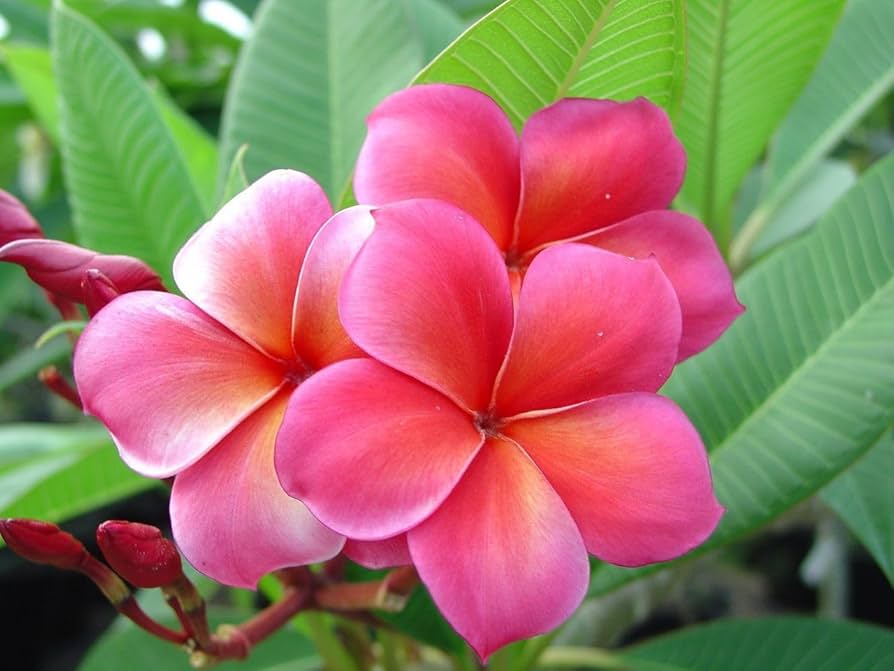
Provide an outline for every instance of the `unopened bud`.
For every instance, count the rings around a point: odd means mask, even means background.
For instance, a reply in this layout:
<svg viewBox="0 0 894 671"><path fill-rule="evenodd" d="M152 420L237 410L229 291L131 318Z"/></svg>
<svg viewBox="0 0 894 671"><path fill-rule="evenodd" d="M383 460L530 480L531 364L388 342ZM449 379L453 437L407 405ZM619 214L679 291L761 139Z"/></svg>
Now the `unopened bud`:
<svg viewBox="0 0 894 671"><path fill-rule="evenodd" d="M121 576L136 587L145 588L154 588L169 585L180 579L183 574L180 556L174 544L163 536L158 528L149 525L124 521L107 521L97 528L97 541L102 552L111 567Z"/></svg>
<svg viewBox="0 0 894 671"><path fill-rule="evenodd" d="M44 235L39 225L20 201L6 191L0 190L0 247L11 241L28 238L40 238Z"/></svg>
<svg viewBox="0 0 894 671"><path fill-rule="evenodd" d="M47 564L62 569L80 571L89 555L85 547L78 540L55 525L47 522L28 519L5 519L0 522L0 534L11 549L24 558L35 563Z"/></svg>
<svg viewBox="0 0 894 671"><path fill-rule="evenodd" d="M82 290L84 303L91 318L104 306L120 295L120 292L111 280L101 271L95 268L91 268L86 271L82 280Z"/></svg>

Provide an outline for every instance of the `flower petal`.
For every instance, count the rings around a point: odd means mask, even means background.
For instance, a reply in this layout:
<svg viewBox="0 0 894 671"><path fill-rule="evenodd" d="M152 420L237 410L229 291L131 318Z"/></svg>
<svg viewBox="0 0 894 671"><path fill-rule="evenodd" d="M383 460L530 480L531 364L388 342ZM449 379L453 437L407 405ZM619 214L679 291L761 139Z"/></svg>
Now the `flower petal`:
<svg viewBox="0 0 894 671"><path fill-rule="evenodd" d="M350 539L345 543L344 552L351 560L369 569L379 569L412 564L407 541L406 533L386 539L377 541L361 541Z"/></svg>
<svg viewBox="0 0 894 671"><path fill-rule="evenodd" d="M0 189L0 247L10 242L22 239L43 237L43 232L40 226L22 202L6 191Z"/></svg>
<svg viewBox="0 0 894 671"><path fill-rule="evenodd" d="M408 533L409 547L415 566L441 612L483 659L505 644L548 631L567 619L584 597L589 577L589 565L581 536L563 502L529 458L516 445L497 439L489 439L450 496L433 515Z"/></svg>
<svg viewBox="0 0 894 671"><path fill-rule="evenodd" d="M478 449L481 439L470 417L440 393L371 359L353 359L333 364L307 379L294 393L277 440L276 470L287 493L306 503L317 518L331 528L353 539L380 540L399 534L428 516L447 496Z"/></svg>
<svg viewBox="0 0 894 671"><path fill-rule="evenodd" d="M299 274L306 251L313 237L332 213L324 192L310 177L296 171L278 170L267 174L231 200L187 242L174 261L174 276L178 286L191 301L246 340L274 356L285 359L292 358L291 318Z"/></svg>
<svg viewBox="0 0 894 671"><path fill-rule="evenodd" d="M534 114L525 124L521 141L522 195L517 224L517 249L526 251L548 242L558 241L590 232L648 210L667 208L679 189L685 172L685 154L664 111L643 98L622 103L606 100L564 99Z"/></svg>
<svg viewBox="0 0 894 671"><path fill-rule="evenodd" d="M568 243L547 248L535 257L522 283L512 345L496 393L498 416L507 417L523 412L563 407L605 395L630 391L655 391L665 382L675 362L680 335L680 307L672 287L658 264L652 260L637 261L590 246Z"/></svg>
<svg viewBox="0 0 894 671"><path fill-rule="evenodd" d="M519 198L519 173L518 138L508 118L491 98L471 88L453 85L434 84L412 87L389 96L373 111L368 120L369 132L359 156L354 179L354 190L359 202L377 205L413 198L434 198L452 203L469 213L484 226L502 249L508 244Z"/></svg>
<svg viewBox="0 0 894 671"><path fill-rule="evenodd" d="M348 266L373 229L374 221L367 207L358 206L340 212L332 217L320 230L309 247L300 276L293 317L293 336L295 352L310 367L315 370L339 360L363 355L362 351L350 340L339 319L337 300L341 281Z"/></svg>
<svg viewBox="0 0 894 671"><path fill-rule="evenodd" d="M134 292L117 297L92 319L78 341L74 359L74 373L85 411L101 420L109 428L127 465L146 476L163 479L194 463L271 396L283 380L282 368L180 297L160 292Z"/></svg>
<svg viewBox="0 0 894 671"><path fill-rule="evenodd" d="M344 538L325 527L313 517L305 505L288 496L281 488L274 469L274 440L292 390L284 390L246 419L201 460L176 476L171 495L171 519L174 536L180 550L195 568L218 581L232 586L254 588L263 575L276 569L323 561L335 556L343 547Z"/></svg>
<svg viewBox="0 0 894 671"><path fill-rule="evenodd" d="M627 567L673 559L703 542L711 534L724 511L714 496L707 457L700 438L684 414L669 400L653 394L635 393L603 398L554 415L513 421L502 429L528 452L566 504L581 531L588 551L606 561Z"/></svg>
<svg viewBox="0 0 894 671"><path fill-rule="evenodd" d="M492 240L471 217L451 205L438 201L415 199L373 210L376 227L346 275L339 300L339 312L348 334L366 352L390 366L436 388L469 410L485 408L490 398L494 380L507 348L512 325L512 301L505 264Z"/></svg>
<svg viewBox="0 0 894 671"><path fill-rule="evenodd" d="M731 275L711 235L701 222L685 214L664 210L657 210L638 215L578 240L618 253L639 258L645 258L654 255L674 287L680 303L682 315L682 332L678 361L698 353L714 342L743 311L743 307L737 300Z"/></svg>

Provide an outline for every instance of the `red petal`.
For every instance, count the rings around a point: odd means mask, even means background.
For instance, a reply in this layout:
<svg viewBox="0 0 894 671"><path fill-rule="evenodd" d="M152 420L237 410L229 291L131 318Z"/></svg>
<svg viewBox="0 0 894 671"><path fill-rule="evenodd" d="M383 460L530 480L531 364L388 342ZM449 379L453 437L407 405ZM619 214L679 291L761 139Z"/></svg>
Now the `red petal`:
<svg viewBox="0 0 894 671"><path fill-rule="evenodd" d="M412 564L409 552L406 533L390 538L378 541L361 541L350 539L345 543L344 552L351 560L367 568L378 569Z"/></svg>
<svg viewBox="0 0 894 671"><path fill-rule="evenodd" d="M510 121L495 102L483 93L467 87L435 84L413 87L394 94L381 103L368 118L369 132L359 156L354 181L354 190L359 202L380 205L412 198L433 198L450 202L468 212L486 228L503 250L507 246L519 199L519 172L518 139Z"/></svg>
<svg viewBox="0 0 894 671"><path fill-rule="evenodd" d="M675 558L703 542L715 527L724 511L714 496L708 463L702 441L686 417L670 400L651 394L638 393L606 397L554 415L510 422L502 430L523 446L567 505L584 538L588 551L606 561L628 567Z"/></svg>
<svg viewBox="0 0 894 671"><path fill-rule="evenodd" d="M12 241L22 239L43 237L43 233L39 225L24 205L16 198L0 188L0 247Z"/></svg>

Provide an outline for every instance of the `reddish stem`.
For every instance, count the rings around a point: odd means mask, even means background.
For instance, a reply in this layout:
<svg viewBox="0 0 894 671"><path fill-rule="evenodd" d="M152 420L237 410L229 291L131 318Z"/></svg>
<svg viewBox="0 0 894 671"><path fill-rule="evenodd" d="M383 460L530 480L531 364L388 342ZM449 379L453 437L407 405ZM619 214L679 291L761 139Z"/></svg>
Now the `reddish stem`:
<svg viewBox="0 0 894 671"><path fill-rule="evenodd" d="M49 390L67 401L79 410L83 410L81 400L77 391L61 374L56 366L51 365L43 368L38 372L38 378Z"/></svg>

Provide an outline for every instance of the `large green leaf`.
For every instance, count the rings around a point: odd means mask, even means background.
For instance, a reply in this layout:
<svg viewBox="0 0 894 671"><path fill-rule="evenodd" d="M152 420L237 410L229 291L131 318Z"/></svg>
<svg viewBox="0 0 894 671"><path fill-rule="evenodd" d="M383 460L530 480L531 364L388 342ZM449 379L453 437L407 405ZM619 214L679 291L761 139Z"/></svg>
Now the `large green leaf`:
<svg viewBox="0 0 894 671"><path fill-rule="evenodd" d="M34 424L17 424L0 427L0 517L27 517L59 522L78 514L154 486L154 481L140 477L124 465L104 428L94 423L68 425Z"/></svg>
<svg viewBox="0 0 894 671"><path fill-rule="evenodd" d="M872 555L891 583L894 584L894 433L889 432L857 462L825 488L822 493L823 500L839 514Z"/></svg>
<svg viewBox="0 0 894 671"><path fill-rule="evenodd" d="M14 40L25 40L40 43L46 43L48 36L48 19L50 0L3 0L0 12L9 23L9 31L8 38Z"/></svg>
<svg viewBox="0 0 894 671"><path fill-rule="evenodd" d="M1 51L8 67L16 82L23 91L35 115L40 121L46 131L55 142L59 143L59 124L56 88L53 78L51 58L49 51L43 47L15 44L5 44Z"/></svg>
<svg viewBox="0 0 894 671"><path fill-rule="evenodd" d="M62 143L66 181L70 192L75 226L80 242L99 251L128 254L143 258L170 282L173 257L181 245L204 219L203 205L183 154L178 148L155 99L121 49L95 25L59 1L53 12L53 47L54 69L61 97Z"/></svg>
<svg viewBox="0 0 894 671"><path fill-rule="evenodd" d="M418 76L414 83L445 82L468 85L488 93L500 104L518 126L535 111L567 96L627 99L643 95L660 105L671 108L681 85L684 62L685 21L682 12L683 3L671 0L509 0L479 21Z"/></svg>
<svg viewBox="0 0 894 671"><path fill-rule="evenodd" d="M629 649L622 655L635 671L817 671L821 670L880 671L894 667L894 631L850 621L826 621L800 617L774 617L747 621L724 621L691 628L655 639Z"/></svg>
<svg viewBox="0 0 894 671"><path fill-rule="evenodd" d="M688 153L688 170L682 193L683 205L697 214L713 229L723 247L729 242L728 206L738 186L767 143L772 133L807 81L831 33L844 0L689 0L687 7L689 35L687 76L681 109L675 118L675 125Z"/></svg>
<svg viewBox="0 0 894 671"><path fill-rule="evenodd" d="M873 105L894 86L894 61L892 57L890 29L894 24L894 4L889 0L853 0L849 4L835 33L812 78L777 131L768 159L763 188L762 202L749 219L745 233L734 249L734 262L742 265L747 259L751 246L779 210L817 164Z"/></svg>
<svg viewBox="0 0 894 671"><path fill-rule="evenodd" d="M71 343L66 339L56 339L37 349L29 347L21 351L14 356L0 363L0 392L24 380L37 374L40 369L46 366L57 363L70 356L71 350Z"/></svg>
<svg viewBox="0 0 894 671"><path fill-rule="evenodd" d="M894 154L866 174L807 235L755 267L737 285L739 296L748 309L714 347L679 366L663 391L678 402L697 427L709 450L717 496L728 509L718 529L698 552L717 547L757 528L819 489L866 451L894 421L894 339L890 328L894 321ZM609 590L645 571L602 566L595 571L591 589L595 593Z"/></svg>
<svg viewBox="0 0 894 671"><path fill-rule="evenodd" d="M384 96L407 84L422 63L422 46L415 26L420 16L415 6L396 0L378 0L360 3L349 0L266 0L259 7L252 36L244 46L227 95L222 126L222 148L218 176L221 190L237 148L248 143L244 164L250 182L273 168L291 167L308 173L323 186L333 200L337 199L349 177L365 133L364 118Z"/></svg>

